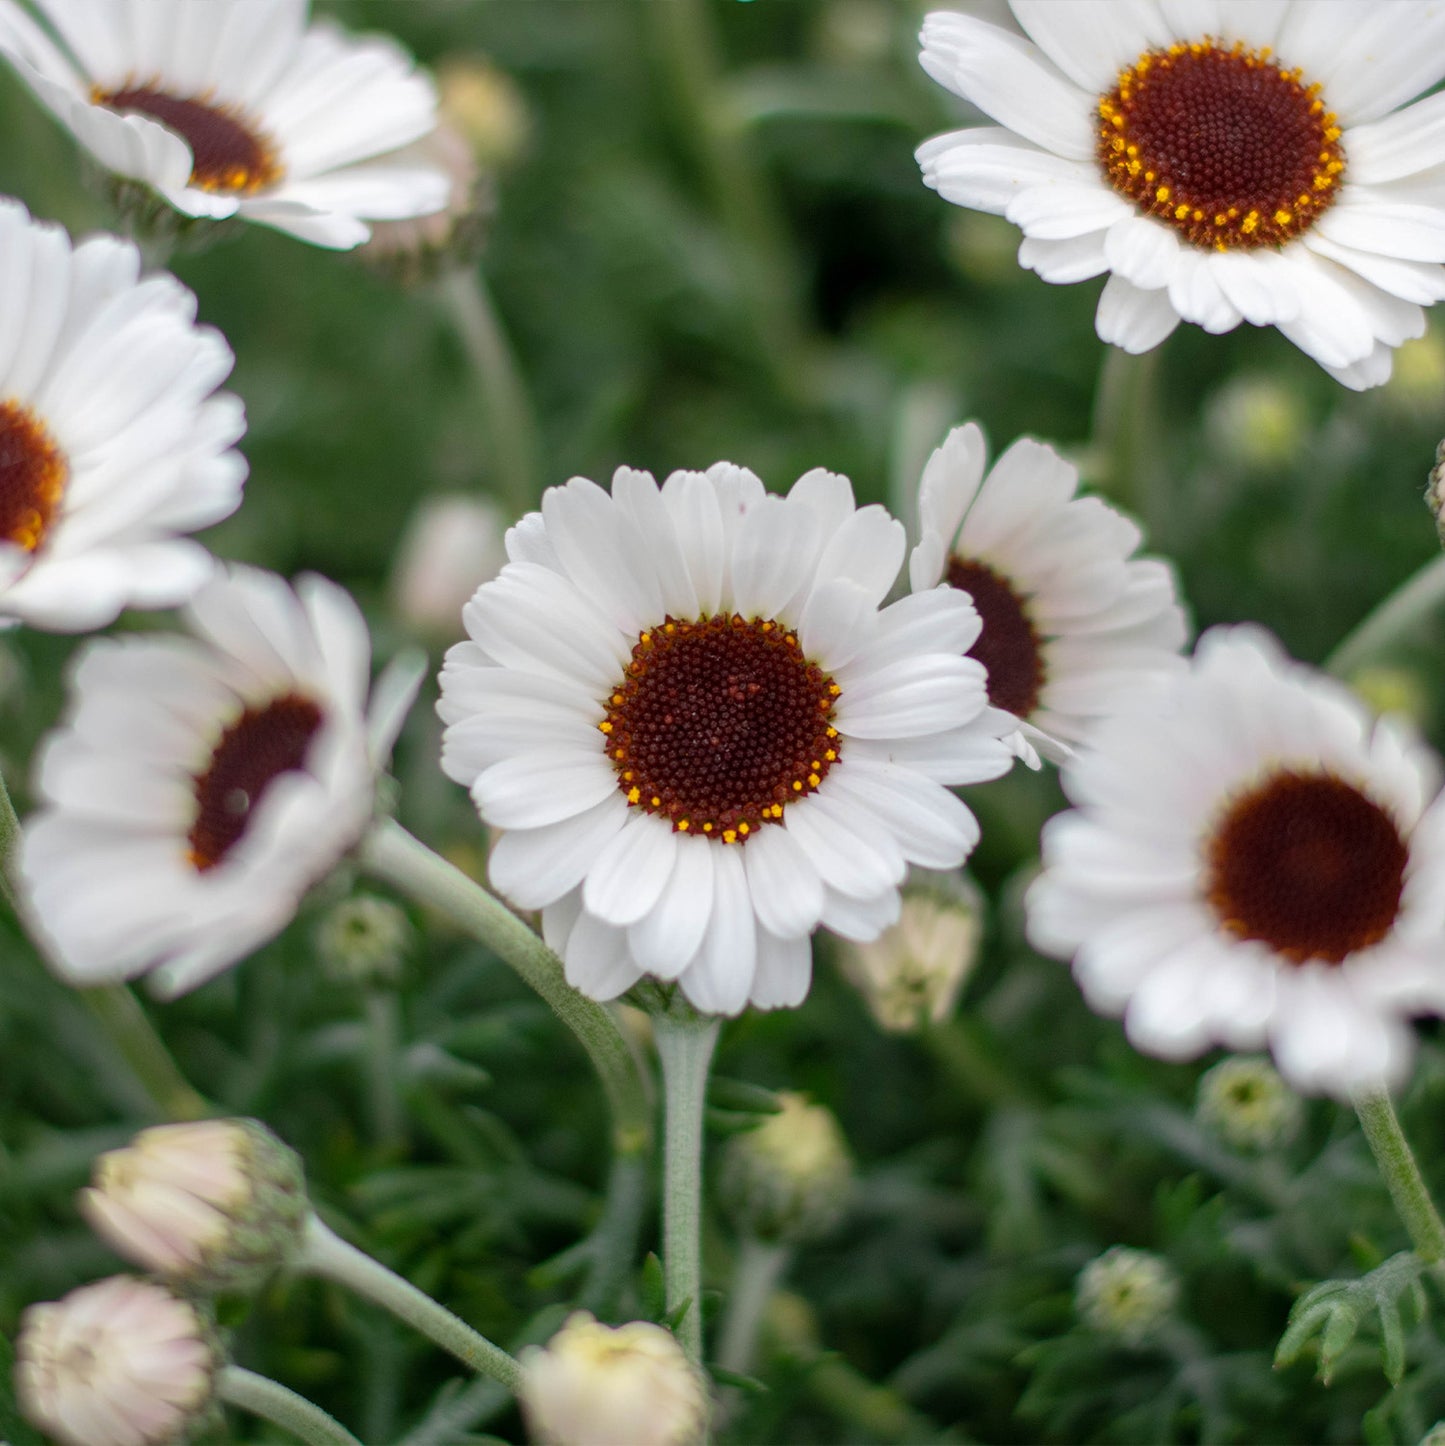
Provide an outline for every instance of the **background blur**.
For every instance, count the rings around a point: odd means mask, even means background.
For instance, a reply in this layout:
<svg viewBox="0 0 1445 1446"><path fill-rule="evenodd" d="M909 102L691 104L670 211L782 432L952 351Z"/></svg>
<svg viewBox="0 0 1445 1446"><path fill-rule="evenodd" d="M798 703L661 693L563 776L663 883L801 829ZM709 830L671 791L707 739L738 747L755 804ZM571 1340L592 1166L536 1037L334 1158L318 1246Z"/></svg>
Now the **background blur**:
<svg viewBox="0 0 1445 1446"><path fill-rule="evenodd" d="M1421 492L1445 423L1445 346L1436 333L1400 351L1392 384L1363 396L1344 391L1274 332L1176 333L1157 360L1157 402L1126 438L1089 439L1104 353L1091 322L1100 282L1052 288L1017 267L1012 226L949 206L922 185L911 151L926 136L975 119L916 66L920 6L872 0L353 0L319 6L351 27L391 30L427 64L471 66L471 136L491 177L494 210L481 270L536 425L514 410L500 446L443 289L411 286L259 228L172 264L238 357L230 386L246 400L251 477L242 511L206 537L218 555L333 576L363 601L382 657L413 640L387 593L396 541L417 503L436 491L491 496L510 517L568 476L741 462L778 490L822 464L907 515L922 460L953 424L977 417L996 453L1022 432L1061 446L1094 483L1145 517L1153 550L1174 559L1198 624L1256 618L1313 661L1440 546ZM1413 1330L1404 1383L1388 1387L1367 1324L1327 1390L1306 1361L1276 1374L1270 1358L1295 1294L1326 1275L1356 1275L1405 1245L1350 1114L1316 1104L1292 1147L1264 1157L1229 1150L1193 1118L1197 1068L1147 1062L1084 1008L1066 971L1023 944L1017 900L1036 859L1039 824L1063 802L1052 775L1018 772L969 796L985 827L973 871L992 903L985 948L954 1020L908 1039L881 1034L819 939L816 987L800 1011L744 1017L723 1032L721 1075L809 1093L837 1113L858 1163L859 1187L844 1225L800 1255L766 1327L759 1378L725 1434L734 1442L1415 1441L1445 1410L1445 1356L1431 1323ZM344 878L264 954L154 1017L193 1082L232 1112L260 1116L305 1155L318 1200L375 1252L504 1344L550 1334L569 1295L536 1266L586 1232L606 1167L601 1103L580 1053L499 963L422 915L391 1010L420 1063L406 1078L406 1139L377 1139L366 1106L365 992L321 975L313 946L318 917L353 886ZM6 920L0 1006L0 1335L12 1335L21 1308L117 1268L70 1204L95 1152L125 1139L147 1117L122 1068ZM330 1287L281 1281L232 1313L238 1360L314 1396L370 1443L396 1443L423 1418L451 1375L445 1358ZM0 189L78 233L114 224L63 133L7 73L0 76ZM1161 1252L1184 1281L1176 1322L1139 1349L1116 1345L1075 1318L1074 1280L1086 1261L1117 1242ZM22 807L31 750L59 713L68 640L19 632L0 640L0 764ZM410 720L396 760L404 822L479 874L486 841L463 792L440 777L429 694ZM1360 684L1440 737L1440 631ZM1434 1184L1445 1185L1445 1054L1428 1044L1402 1116ZM733 1241L720 1215L708 1224L707 1272L725 1292ZM520 1421L505 1407L480 1430L519 1440ZM271 1440L239 1420L229 1441Z"/></svg>

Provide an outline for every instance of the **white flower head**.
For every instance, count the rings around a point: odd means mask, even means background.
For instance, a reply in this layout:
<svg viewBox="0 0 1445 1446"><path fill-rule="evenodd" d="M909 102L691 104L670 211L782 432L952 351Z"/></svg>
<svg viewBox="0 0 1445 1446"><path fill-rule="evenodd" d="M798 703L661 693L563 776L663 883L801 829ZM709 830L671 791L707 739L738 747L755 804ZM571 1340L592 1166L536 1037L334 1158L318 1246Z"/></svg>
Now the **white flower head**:
<svg viewBox="0 0 1445 1446"><path fill-rule="evenodd" d="M880 608L904 559L904 530L877 505L857 510L848 480L820 470L804 475L785 497L768 494L753 473L723 462L705 472L675 472L660 488L649 474L620 468L609 493L580 477L547 492L541 508L508 533L509 564L469 602L463 616L471 639L450 650L442 673L443 769L470 789L484 821L502 832L490 858L492 883L521 908L542 908L544 931L576 987L601 1000L617 996L646 974L678 983L697 1009L720 1014L800 1003L811 980L810 934L821 923L850 938L872 938L896 919L907 863L956 868L978 838L975 818L947 787L998 776L1009 764L997 721L986 716L983 667L962 655L978 638L978 614L958 589L934 588Z"/></svg>
<svg viewBox="0 0 1445 1446"><path fill-rule="evenodd" d="M1363 390L1389 378L1392 348L1424 332L1424 308L1445 296L1445 202L1438 183L1441 95L1409 103L1445 77L1445 10L1427 0L1273 0L1269 3L1154 0L1011 0L1027 39L970 16L938 11L924 21L921 61L927 73L999 123L934 137L917 152L926 183L953 203L1005 216L1025 233L1018 260L1051 283L1071 283L1109 272L1096 315L1099 336L1133 353L1154 348L1184 319L1217 334L1246 323L1274 326L1346 386Z"/></svg>
<svg viewBox="0 0 1445 1446"><path fill-rule="evenodd" d="M274 227L322 247L347 250L368 239L368 221L393 220L436 212L448 202L449 180L438 166L387 155L430 133L436 122L435 88L404 51L386 36L353 37L327 22L308 23L308 0L36 0L50 27L39 27L13 0L0 0L0 50L39 98L108 171L147 184L183 215L218 220L233 216Z"/></svg>
<svg viewBox="0 0 1445 1446"><path fill-rule="evenodd" d="M1431 754L1398 719L1376 720L1344 686L1286 658L1269 634L1245 626L1214 629L1201 640L1190 672L1164 677L1105 723L1062 773L1074 810L1050 820L1043 835L1043 870L1026 897L1029 938L1041 951L1068 959L1091 1006L1123 1017L1129 1038L1142 1050L1169 1058L1190 1058L1217 1044L1241 1052L1268 1046L1285 1080L1304 1093L1339 1095L1401 1081L1413 1040L1404 1017L1445 1006L1445 804L1436 799L1439 767Z"/></svg>
<svg viewBox="0 0 1445 1446"><path fill-rule="evenodd" d="M1038 753L1058 763L1126 693L1160 669L1177 668L1187 630L1171 570L1161 561L1134 558L1142 537L1135 523L1096 497L1077 497L1078 471L1050 448L1029 438L1016 441L985 476L986 445L978 425L971 423L953 430L925 465L919 492L920 540L910 559L910 579L915 593L945 582L969 594L982 619L982 633L970 651L987 669L989 704L1012 719L1011 745L1030 766L1038 767Z"/></svg>
<svg viewBox="0 0 1445 1446"><path fill-rule="evenodd" d="M171 607L191 596L213 571L212 557L200 544L178 535L221 521L238 507L248 468L233 446L246 429L239 399L216 389L232 368L232 352L217 331L195 325L196 297L168 274L141 278L139 253L132 244L101 234L73 245L61 227L34 222L21 204L0 198L0 505L0 619L63 632L104 627L125 607Z"/></svg>
<svg viewBox="0 0 1445 1446"><path fill-rule="evenodd" d="M221 1363L212 1333L195 1306L154 1281L118 1275L73 1291L58 1302L33 1305L25 1312L16 1344L15 1379L19 1403L27 1418L61 1446L168 1446L186 1439L212 1408L215 1377Z"/></svg>
<svg viewBox="0 0 1445 1446"><path fill-rule="evenodd" d="M528 1346L519 1357L523 1372L519 1394L531 1438L542 1446L688 1446L700 1439L709 1411L704 1384L672 1333L650 1322L635 1321L616 1328L601 1324L586 1311L574 1312L546 1347Z"/></svg>
<svg viewBox="0 0 1445 1446"><path fill-rule="evenodd" d="M375 776L415 691L417 676L394 667L377 683L367 720L370 644L364 620L346 592L321 578L304 575L293 589L273 574L239 566L218 574L189 607L193 637L151 636L96 640L83 649L74 671L68 719L38 755L36 790L45 806L26 823L18 857L30 917L59 975L78 985L123 979L152 971L158 991L171 995L191 989L260 946L284 927L311 886L330 872L361 835L374 809Z"/></svg>

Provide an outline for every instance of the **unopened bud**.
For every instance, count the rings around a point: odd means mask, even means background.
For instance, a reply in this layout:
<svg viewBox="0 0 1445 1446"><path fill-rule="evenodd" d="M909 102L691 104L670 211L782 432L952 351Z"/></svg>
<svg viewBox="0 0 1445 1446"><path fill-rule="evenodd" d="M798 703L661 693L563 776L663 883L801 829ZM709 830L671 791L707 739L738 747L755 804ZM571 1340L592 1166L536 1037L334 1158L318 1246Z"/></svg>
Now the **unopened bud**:
<svg viewBox="0 0 1445 1446"><path fill-rule="evenodd" d="M25 1312L16 1344L15 1379L18 1401L26 1417L60 1446L167 1446L185 1441L212 1414L216 1375L222 1363L212 1328L196 1306L155 1281L118 1275L73 1291L58 1302L34 1305Z"/></svg>
<svg viewBox="0 0 1445 1446"><path fill-rule="evenodd" d="M1230 1057L1206 1072L1199 1081L1195 1113L1200 1123L1233 1148L1246 1151L1263 1151L1287 1145L1297 1134L1303 1119L1303 1103L1265 1057Z"/></svg>
<svg viewBox="0 0 1445 1446"><path fill-rule="evenodd" d="M658 1325L637 1321L615 1328L598 1323L586 1310L572 1314L545 1348L532 1346L520 1354L523 1375L519 1395L532 1440L546 1446L690 1446L702 1437L709 1410L704 1385L674 1335Z"/></svg>
<svg viewBox="0 0 1445 1446"><path fill-rule="evenodd" d="M366 984L391 984L398 979L415 937L406 912L393 902L371 895L357 895L331 907L322 918L315 932L316 953L324 971L336 981Z"/></svg>
<svg viewBox="0 0 1445 1446"><path fill-rule="evenodd" d="M1179 1282L1169 1263L1153 1253L1116 1245L1088 1264L1079 1275L1076 1286L1075 1303L1078 1316L1093 1329L1134 1346L1142 1345L1172 1313L1179 1299Z"/></svg>
<svg viewBox="0 0 1445 1446"><path fill-rule="evenodd" d="M1437 1422L1420 1440L1419 1446L1445 1446L1445 1420Z"/></svg>
<svg viewBox="0 0 1445 1446"><path fill-rule="evenodd" d="M1407 340L1394 351L1390 379L1382 390L1383 400L1397 411L1422 417L1437 416L1445 400L1445 340L1432 330L1424 336Z"/></svg>
<svg viewBox="0 0 1445 1446"><path fill-rule="evenodd" d="M426 498L413 512L399 546L393 567L390 588L397 612L415 631L448 641L463 634L461 611L480 585L495 578L506 561L504 518L490 502L475 496L455 494Z"/></svg>
<svg viewBox="0 0 1445 1446"><path fill-rule="evenodd" d="M445 123L462 135L479 164L486 170L502 170L519 158L525 148L531 133L531 119L523 92L509 75L484 57L449 58L437 70L440 113Z"/></svg>
<svg viewBox="0 0 1445 1446"><path fill-rule="evenodd" d="M905 890L899 920L877 939L867 943L844 942L840 955L843 972L860 991L880 1028L895 1033L918 1031L926 1022L939 1022L950 1014L977 959L982 932L981 896L962 876L919 873Z"/></svg>
<svg viewBox="0 0 1445 1446"><path fill-rule="evenodd" d="M1206 426L1215 450L1245 466L1262 470L1278 466L1296 456L1305 435L1308 418L1303 398L1287 384L1265 374L1247 374L1231 379L1212 394L1206 409Z"/></svg>
<svg viewBox="0 0 1445 1446"><path fill-rule="evenodd" d="M1424 727L1432 712L1430 690L1418 673L1406 668L1386 665L1368 665L1349 674L1348 683L1375 714L1401 714L1417 727Z"/></svg>
<svg viewBox="0 0 1445 1446"><path fill-rule="evenodd" d="M78 1206L92 1228L124 1258L164 1278L204 1292L253 1289L298 1249L309 1212L301 1162L296 1154L256 1120L228 1119L158 1126L141 1131L129 1145L98 1157L92 1186L80 1192Z"/></svg>
<svg viewBox="0 0 1445 1446"><path fill-rule="evenodd" d="M798 1094L784 1092L777 1097L782 1107L777 1114L767 1115L757 1127L730 1139L722 1160L719 1191L739 1229L762 1240L800 1243L826 1233L843 1214L852 1180L852 1162L841 1130L832 1112Z"/></svg>
<svg viewBox="0 0 1445 1446"><path fill-rule="evenodd" d="M1429 476L1426 492L1426 501L1434 518L1442 546L1445 546L1445 439L1437 446L1435 465Z"/></svg>

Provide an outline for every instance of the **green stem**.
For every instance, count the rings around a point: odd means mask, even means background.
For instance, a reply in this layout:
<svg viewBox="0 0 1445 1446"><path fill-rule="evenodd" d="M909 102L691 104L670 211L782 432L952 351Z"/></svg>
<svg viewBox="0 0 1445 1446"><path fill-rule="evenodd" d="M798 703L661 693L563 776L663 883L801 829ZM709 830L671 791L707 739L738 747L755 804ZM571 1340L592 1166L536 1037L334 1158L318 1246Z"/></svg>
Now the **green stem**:
<svg viewBox="0 0 1445 1446"><path fill-rule="evenodd" d="M718 1365L731 1373L746 1374L752 1369L758 1335L766 1309L792 1256L788 1245L763 1242L750 1235L741 1238L717 1355Z"/></svg>
<svg viewBox="0 0 1445 1446"><path fill-rule="evenodd" d="M3 778L0 775L0 893L14 911L18 905L11 880L14 865L13 858L20 836L20 823Z"/></svg>
<svg viewBox="0 0 1445 1446"><path fill-rule="evenodd" d="M1357 1094L1354 1104L1361 1125L1400 1217L1407 1229L1417 1254L1428 1264L1435 1265L1445 1261L1445 1228L1407 1140L1404 1135L1389 1095L1382 1089Z"/></svg>
<svg viewBox="0 0 1445 1446"><path fill-rule="evenodd" d="M361 844L360 860L374 876L449 917L463 931L487 945L545 1000L576 1037L595 1065L612 1108L614 1149L621 1154L641 1154L651 1146L651 1107L634 1055L609 1011L566 984L562 963L535 932L489 892L389 819L376 825Z"/></svg>
<svg viewBox="0 0 1445 1446"><path fill-rule="evenodd" d="M361 1446L360 1442L336 1420L318 1406L274 1380L233 1365L222 1366L216 1378L218 1395L222 1401L259 1417L289 1432L308 1446Z"/></svg>
<svg viewBox="0 0 1445 1446"><path fill-rule="evenodd" d="M665 1131L663 1214L665 1305L669 1315L683 1311L675 1331L692 1361L702 1363L701 1274L701 1199L703 1122L707 1079L720 1024L718 1017L698 1015L676 1001L667 1011L653 1015L654 1032L663 1072Z"/></svg>
<svg viewBox="0 0 1445 1446"><path fill-rule="evenodd" d="M459 1317L403 1278L337 1236L313 1215L309 1219L302 1249L296 1263L300 1269L342 1284L402 1320L479 1374L489 1376L515 1393L522 1374L516 1360L463 1322Z"/></svg>
<svg viewBox="0 0 1445 1446"><path fill-rule="evenodd" d="M535 506L539 491L539 454L536 424L529 394L479 267L451 272L441 283L441 291L477 377L489 431L489 449L495 460L503 492L519 513Z"/></svg>
<svg viewBox="0 0 1445 1446"><path fill-rule="evenodd" d="M1158 381L1161 347L1136 356L1111 345L1106 347L1094 402L1093 441L1105 471L1103 486L1118 504L1134 514L1149 532L1153 531L1159 491L1157 484L1160 471Z"/></svg>
<svg viewBox="0 0 1445 1446"><path fill-rule="evenodd" d="M1429 561L1372 610L1337 646L1324 662L1325 671L1346 679L1381 654L1387 652L1445 606L1445 552Z"/></svg>
<svg viewBox="0 0 1445 1446"><path fill-rule="evenodd" d="M365 997L368 1043L365 1062L368 1101L372 1128L377 1144L387 1152L398 1150L405 1144L405 1121L398 1086L400 1071L399 1025L396 996L388 991L370 988Z"/></svg>
<svg viewBox="0 0 1445 1446"><path fill-rule="evenodd" d="M129 1067L162 1117L171 1120L195 1120L213 1113L209 1104L186 1080L139 1002L125 984L115 984L80 990L78 996Z"/></svg>

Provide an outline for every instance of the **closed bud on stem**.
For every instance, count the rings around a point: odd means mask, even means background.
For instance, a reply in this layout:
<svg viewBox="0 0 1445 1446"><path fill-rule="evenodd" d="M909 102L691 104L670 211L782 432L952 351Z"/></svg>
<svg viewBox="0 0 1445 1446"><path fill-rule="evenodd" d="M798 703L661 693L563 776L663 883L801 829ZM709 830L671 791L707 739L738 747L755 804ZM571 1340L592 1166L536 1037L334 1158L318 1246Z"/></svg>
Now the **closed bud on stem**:
<svg viewBox="0 0 1445 1446"><path fill-rule="evenodd" d="M405 911L392 902L372 895L357 895L330 908L316 928L315 941L318 958L328 976L339 982L386 985L396 983L413 942L414 932Z"/></svg>
<svg viewBox="0 0 1445 1446"><path fill-rule="evenodd" d="M764 1241L797 1244L827 1233L843 1214L852 1180L852 1162L842 1133L833 1113L798 1094L784 1093L778 1096L782 1109L776 1114L765 1116L761 1125L729 1141L719 1174L719 1192L739 1230Z"/></svg>
<svg viewBox="0 0 1445 1446"><path fill-rule="evenodd" d="M1117 1245L1104 1252L1081 1271L1076 1284L1075 1303L1078 1315L1087 1326L1131 1346L1142 1346L1173 1312L1179 1297L1179 1282L1170 1264L1154 1253Z"/></svg>
<svg viewBox="0 0 1445 1446"><path fill-rule="evenodd" d="M915 870L904 893L899 920L874 941L862 943L843 942L840 957L845 975L859 989L880 1028L892 1033L911 1033L949 1016L977 959L982 932L982 899L976 888L960 874L941 874Z"/></svg>
<svg viewBox="0 0 1445 1446"><path fill-rule="evenodd" d="M444 121L464 137L479 165L489 170L502 170L517 160L525 149L531 134L531 118L524 94L511 77L483 56L448 58L437 71L440 113Z"/></svg>
<svg viewBox="0 0 1445 1446"><path fill-rule="evenodd" d="M210 1321L197 1306L157 1282L118 1275L73 1291L58 1302L34 1305L25 1312L16 1344L15 1382L20 1406L27 1418L60 1446L179 1446L213 1416L216 1376L223 1363Z"/></svg>
<svg viewBox="0 0 1445 1446"><path fill-rule="evenodd" d="M413 630L445 642L463 636L462 609L480 586L496 577L507 559L504 546L505 520L495 505L475 495L453 494L428 497L414 509L399 546L391 574L390 590L397 612Z"/></svg>
<svg viewBox="0 0 1445 1446"><path fill-rule="evenodd" d="M532 1440L544 1446L689 1446L702 1438L709 1411L705 1385L673 1334L659 1326L638 1320L617 1328L599 1324L589 1312L581 1311L573 1313L545 1348L531 1346L519 1356L523 1370L520 1398Z"/></svg>
<svg viewBox="0 0 1445 1446"><path fill-rule="evenodd" d="M1263 1151L1287 1145L1297 1134L1303 1118L1303 1103L1266 1058L1241 1056L1229 1058L1207 1071L1199 1081L1195 1111L1199 1122L1233 1148L1245 1151Z"/></svg>
<svg viewBox="0 0 1445 1446"><path fill-rule="evenodd" d="M141 1131L129 1145L98 1157L92 1186L79 1194L79 1209L96 1232L124 1258L174 1283L205 1292L253 1289L299 1249L309 1209L300 1158L257 1121L231 1119L159 1126Z"/></svg>

